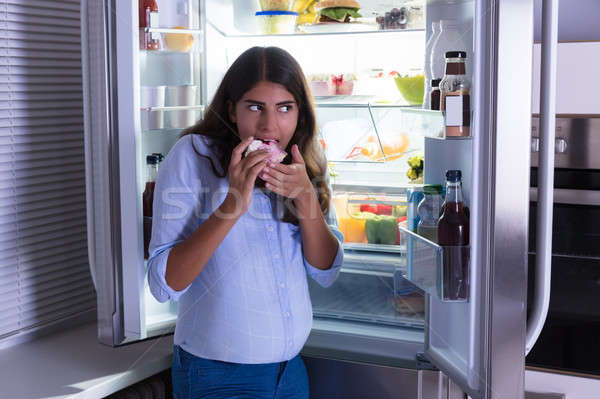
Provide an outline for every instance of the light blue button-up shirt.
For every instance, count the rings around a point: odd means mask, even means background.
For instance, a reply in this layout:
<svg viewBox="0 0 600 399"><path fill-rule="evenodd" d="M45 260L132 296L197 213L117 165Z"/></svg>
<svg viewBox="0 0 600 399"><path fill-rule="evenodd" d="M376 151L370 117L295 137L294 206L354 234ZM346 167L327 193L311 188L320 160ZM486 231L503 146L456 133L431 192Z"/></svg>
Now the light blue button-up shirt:
<svg viewBox="0 0 600 399"><path fill-rule="evenodd" d="M338 229L333 206L326 220L339 242L338 251L330 270L321 270L312 266L303 255L300 227L281 221L277 214L277 203L272 197L255 188L249 209L234 225L195 280L183 290L175 291L166 284L165 277L167 258L172 247L183 241L199 227L222 202L228 192L228 180L215 176L208 160L199 156L192 145L202 154L210 156L219 168L207 145L209 139L199 135L189 135L179 139L161 165L156 183L153 210L152 236L149 249L148 279L151 292L158 301L179 301L179 310L174 342L188 352L204 358L240 363L268 363L286 361L297 355L305 343L312 326L312 309L307 282L307 274L324 287L330 286L336 279L343 261L342 235Z"/></svg>

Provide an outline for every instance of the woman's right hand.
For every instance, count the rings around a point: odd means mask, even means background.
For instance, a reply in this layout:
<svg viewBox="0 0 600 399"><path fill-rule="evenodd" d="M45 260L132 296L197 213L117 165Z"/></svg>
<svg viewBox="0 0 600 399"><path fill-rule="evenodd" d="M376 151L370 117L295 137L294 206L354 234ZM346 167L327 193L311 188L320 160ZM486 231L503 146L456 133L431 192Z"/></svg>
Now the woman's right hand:
<svg viewBox="0 0 600 399"><path fill-rule="evenodd" d="M233 218L238 218L244 214L249 208L251 201L256 179L265 166L269 157L270 153L265 150L254 151L242 159L242 155L247 148L253 141L253 137L249 137L234 148L228 170L229 184L229 189L225 199L220 209L223 216Z"/></svg>

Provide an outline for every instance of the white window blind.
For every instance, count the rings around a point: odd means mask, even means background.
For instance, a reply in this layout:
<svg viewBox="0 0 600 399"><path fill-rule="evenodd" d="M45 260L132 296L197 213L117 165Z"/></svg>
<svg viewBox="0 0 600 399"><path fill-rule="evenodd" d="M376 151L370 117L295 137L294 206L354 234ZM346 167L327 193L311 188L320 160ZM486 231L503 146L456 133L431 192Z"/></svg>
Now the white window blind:
<svg viewBox="0 0 600 399"><path fill-rule="evenodd" d="M42 326L68 320L96 307L96 298L90 274L87 252L81 49L79 0L0 0L0 339Z"/></svg>

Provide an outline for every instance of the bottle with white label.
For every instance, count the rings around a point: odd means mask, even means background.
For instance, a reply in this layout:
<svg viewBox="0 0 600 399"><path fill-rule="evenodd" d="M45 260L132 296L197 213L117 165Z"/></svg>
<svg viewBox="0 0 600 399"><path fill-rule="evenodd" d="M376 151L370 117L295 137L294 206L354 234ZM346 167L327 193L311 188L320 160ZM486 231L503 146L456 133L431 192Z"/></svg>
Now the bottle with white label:
<svg viewBox="0 0 600 399"><path fill-rule="evenodd" d="M446 63L445 75L440 83L441 99L440 109L445 112L446 137L450 137L456 136L465 137L470 136L470 91L471 85L466 73L466 61L467 53L463 51L449 51L445 53Z"/></svg>

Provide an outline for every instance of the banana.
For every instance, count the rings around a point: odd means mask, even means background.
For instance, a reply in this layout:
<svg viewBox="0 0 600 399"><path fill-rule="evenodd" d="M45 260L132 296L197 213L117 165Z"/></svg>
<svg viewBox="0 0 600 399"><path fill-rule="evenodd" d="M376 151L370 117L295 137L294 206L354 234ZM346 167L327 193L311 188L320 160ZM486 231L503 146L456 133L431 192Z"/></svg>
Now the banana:
<svg viewBox="0 0 600 399"><path fill-rule="evenodd" d="M293 7L293 11L297 12L300 14L302 14L308 11L309 7L314 6L312 5L318 1L316 0L295 0Z"/></svg>
<svg viewBox="0 0 600 399"><path fill-rule="evenodd" d="M295 0L294 4L293 5L293 11L298 12L299 14L305 11L308 6L308 2L309 4L311 0Z"/></svg>
<svg viewBox="0 0 600 399"><path fill-rule="evenodd" d="M308 13L301 14L297 19L296 24L299 25L308 24L312 24L314 21L316 17L316 13L314 12L306 12Z"/></svg>
<svg viewBox="0 0 600 399"><path fill-rule="evenodd" d="M296 25L310 24L314 23L316 17L316 13L314 9L314 5L319 1L317 0L296 0L294 6L294 10L299 13L299 17L297 18Z"/></svg>

